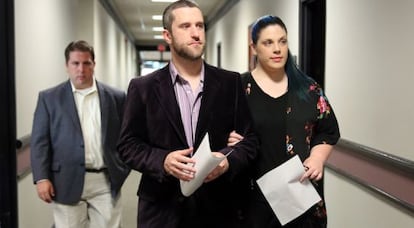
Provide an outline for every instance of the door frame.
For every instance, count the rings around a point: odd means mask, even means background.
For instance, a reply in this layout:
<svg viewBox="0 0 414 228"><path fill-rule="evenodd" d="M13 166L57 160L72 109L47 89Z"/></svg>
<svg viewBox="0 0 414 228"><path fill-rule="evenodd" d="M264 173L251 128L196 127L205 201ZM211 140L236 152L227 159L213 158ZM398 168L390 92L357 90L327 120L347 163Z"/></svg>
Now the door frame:
<svg viewBox="0 0 414 228"><path fill-rule="evenodd" d="M0 2L0 104L3 110L0 114L0 179L2 182L0 192L0 227L11 228L18 228L17 182L16 157L16 121L15 72L14 17L14 0L4 0Z"/></svg>

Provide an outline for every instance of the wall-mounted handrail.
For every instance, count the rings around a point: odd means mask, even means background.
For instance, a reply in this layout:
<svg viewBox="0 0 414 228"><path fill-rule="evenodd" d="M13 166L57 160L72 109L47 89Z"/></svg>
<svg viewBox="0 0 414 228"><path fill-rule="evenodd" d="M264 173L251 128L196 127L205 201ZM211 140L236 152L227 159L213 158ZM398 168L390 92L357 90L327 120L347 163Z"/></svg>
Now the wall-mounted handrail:
<svg viewBox="0 0 414 228"><path fill-rule="evenodd" d="M414 209L414 162L410 160L406 159L387 153L362 145L344 139L340 139L327 162L326 166L330 169L387 198L413 213Z"/></svg>
<svg viewBox="0 0 414 228"><path fill-rule="evenodd" d="M16 151L17 155L16 159L17 163L16 169L17 167L17 178L18 180L22 178L31 172L30 155L30 135L28 135L16 140Z"/></svg>

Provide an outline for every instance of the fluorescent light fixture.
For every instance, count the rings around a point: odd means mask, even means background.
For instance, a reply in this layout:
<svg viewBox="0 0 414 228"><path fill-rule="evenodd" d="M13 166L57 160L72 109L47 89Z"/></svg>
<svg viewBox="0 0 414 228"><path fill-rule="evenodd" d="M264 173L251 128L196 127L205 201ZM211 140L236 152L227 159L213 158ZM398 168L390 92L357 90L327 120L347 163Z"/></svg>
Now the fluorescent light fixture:
<svg viewBox="0 0 414 228"><path fill-rule="evenodd" d="M163 35L154 35L153 38L156 39L163 39Z"/></svg>
<svg viewBox="0 0 414 228"><path fill-rule="evenodd" d="M150 0L153 2L174 2L177 0Z"/></svg>
<svg viewBox="0 0 414 228"><path fill-rule="evenodd" d="M162 15L153 15L152 18L154 20L162 20Z"/></svg>
<svg viewBox="0 0 414 228"><path fill-rule="evenodd" d="M162 27L152 27L152 31L162 31L165 29Z"/></svg>

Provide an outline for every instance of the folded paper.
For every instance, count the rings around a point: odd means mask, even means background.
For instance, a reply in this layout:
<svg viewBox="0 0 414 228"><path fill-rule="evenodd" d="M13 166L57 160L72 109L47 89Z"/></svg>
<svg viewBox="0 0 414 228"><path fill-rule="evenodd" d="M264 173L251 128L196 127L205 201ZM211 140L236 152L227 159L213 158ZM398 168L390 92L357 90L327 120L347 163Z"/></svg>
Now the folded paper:
<svg viewBox="0 0 414 228"><path fill-rule="evenodd" d="M194 165L196 172L193 179L189 181L184 181L180 180L181 193L185 196L189 196L195 192L203 183L208 174L216 167L220 164L220 162L226 157L218 157L211 153L208 134L206 134L196 152L192 158L195 160L195 164L186 164L189 165Z"/></svg>
<svg viewBox="0 0 414 228"><path fill-rule="evenodd" d="M306 179L302 182L299 181L304 172L304 168L300 159L297 155L292 158L281 165L268 172L256 181L259 187L282 225L284 225L296 218L308 210L308 209L321 200L320 197L315 189L308 179Z"/></svg>

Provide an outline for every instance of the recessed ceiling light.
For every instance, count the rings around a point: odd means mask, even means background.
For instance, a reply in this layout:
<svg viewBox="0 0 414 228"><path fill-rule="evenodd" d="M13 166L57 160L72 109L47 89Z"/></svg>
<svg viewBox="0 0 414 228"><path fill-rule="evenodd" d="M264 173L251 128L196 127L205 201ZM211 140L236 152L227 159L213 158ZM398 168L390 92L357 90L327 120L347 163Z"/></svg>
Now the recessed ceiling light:
<svg viewBox="0 0 414 228"><path fill-rule="evenodd" d="M162 20L162 15L153 15L152 18L154 20Z"/></svg>
<svg viewBox="0 0 414 228"><path fill-rule="evenodd" d="M152 27L152 31L162 31L165 29L162 27Z"/></svg>
<svg viewBox="0 0 414 228"><path fill-rule="evenodd" d="M153 2L174 2L177 0L150 0Z"/></svg>
<svg viewBox="0 0 414 228"><path fill-rule="evenodd" d="M154 35L153 38L156 39L163 39L163 36L161 35Z"/></svg>

